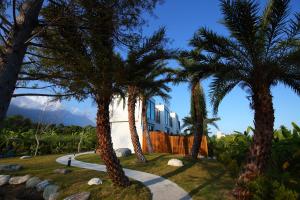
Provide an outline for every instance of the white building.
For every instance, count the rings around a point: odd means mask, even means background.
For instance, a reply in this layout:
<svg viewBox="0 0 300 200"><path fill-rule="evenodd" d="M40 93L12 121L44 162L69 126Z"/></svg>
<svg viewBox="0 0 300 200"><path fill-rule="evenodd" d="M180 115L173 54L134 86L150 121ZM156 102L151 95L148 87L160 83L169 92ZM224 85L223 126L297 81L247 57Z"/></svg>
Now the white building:
<svg viewBox="0 0 300 200"><path fill-rule="evenodd" d="M128 110L127 103L124 104L122 100L114 99L110 107L110 114L111 130L113 146L114 149L121 148L130 148L133 152L133 148L130 135L128 120ZM180 124L178 116L175 112L171 112L166 105L160 104L156 105L154 99L150 99L147 103L148 131L161 131L172 134L180 134ZM141 145L142 145L142 135L143 131L142 126L141 112L142 108L142 102L138 100L137 102L135 111L136 127Z"/></svg>

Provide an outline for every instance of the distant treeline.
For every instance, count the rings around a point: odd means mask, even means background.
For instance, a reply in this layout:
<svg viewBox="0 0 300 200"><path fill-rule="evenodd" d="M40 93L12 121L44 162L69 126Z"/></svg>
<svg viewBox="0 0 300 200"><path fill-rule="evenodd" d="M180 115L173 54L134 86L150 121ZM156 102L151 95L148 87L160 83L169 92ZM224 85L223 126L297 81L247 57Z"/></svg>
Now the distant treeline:
<svg viewBox="0 0 300 200"><path fill-rule="evenodd" d="M35 123L28 119L18 115L6 118L0 131L0 157L7 157L17 155L39 155L57 153L72 153L80 151L94 150L97 146L96 139L96 132L95 127L89 126L84 127L76 126L66 126L62 124L47 124Z"/></svg>

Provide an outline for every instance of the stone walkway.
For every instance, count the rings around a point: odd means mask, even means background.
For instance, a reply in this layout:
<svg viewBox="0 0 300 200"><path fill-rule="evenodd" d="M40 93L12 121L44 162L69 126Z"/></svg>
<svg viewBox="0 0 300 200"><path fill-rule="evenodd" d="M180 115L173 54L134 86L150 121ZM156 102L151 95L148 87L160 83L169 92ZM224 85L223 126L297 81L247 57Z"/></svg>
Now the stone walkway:
<svg viewBox="0 0 300 200"><path fill-rule="evenodd" d="M155 175L139 171L127 169L123 169L127 176L138 181L139 181L149 188L152 194L153 200L191 200L191 198L187 192L183 190L183 189L173 182L160 176ZM106 172L106 168L105 165L95 164L83 162L76 160L75 157L81 155L95 153L93 152L85 152L87 153L76 154L76 156L72 155L68 155L57 158L56 162L66 165L70 156L72 159L72 166L93 170L99 171Z"/></svg>

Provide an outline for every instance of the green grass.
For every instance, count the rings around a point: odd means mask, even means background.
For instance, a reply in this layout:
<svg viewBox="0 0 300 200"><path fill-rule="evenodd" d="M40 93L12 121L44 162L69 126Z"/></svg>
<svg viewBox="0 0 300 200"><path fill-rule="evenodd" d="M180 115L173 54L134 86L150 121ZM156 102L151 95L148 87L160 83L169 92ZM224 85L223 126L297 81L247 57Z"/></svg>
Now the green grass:
<svg viewBox="0 0 300 200"><path fill-rule="evenodd" d="M229 192L233 189L234 184L234 180L225 169L223 165L214 160L210 160L204 159L200 161L194 161L188 158L183 157L178 155L162 154L150 154L146 155L148 162L145 164L136 162L136 159L134 155L127 157L121 159L121 165L125 168L133 169L150 173L162 176L169 179L173 181L183 188L191 195L194 200L206 200L233 199ZM98 155L92 154L78 156L76 159L86 162L95 163L103 163L100 159ZM184 166L179 168L170 166L167 165L168 160L172 158L178 158L184 162Z"/></svg>
<svg viewBox="0 0 300 200"><path fill-rule="evenodd" d="M23 160L16 158L0 159L0 164L8 163L21 164L24 168L17 172L4 173L15 176L29 174L33 176L37 176L42 179L50 179L54 183L60 186L61 190L60 194L59 199L62 199L67 196L83 191L91 191L91 200L97 200L101 199L110 200L129 200L136 199L147 200L151 199L151 194L149 190L140 183L136 181L133 181L131 186L127 188L123 188L117 187L110 181L105 173L96 171L77 168L71 167L72 172L68 174L64 175L53 173L53 169L63 168L63 166L55 162L56 158L60 155L49 155L45 156L41 156L29 159ZM95 177L103 179L103 184L96 186L91 186L87 185L88 180Z"/></svg>

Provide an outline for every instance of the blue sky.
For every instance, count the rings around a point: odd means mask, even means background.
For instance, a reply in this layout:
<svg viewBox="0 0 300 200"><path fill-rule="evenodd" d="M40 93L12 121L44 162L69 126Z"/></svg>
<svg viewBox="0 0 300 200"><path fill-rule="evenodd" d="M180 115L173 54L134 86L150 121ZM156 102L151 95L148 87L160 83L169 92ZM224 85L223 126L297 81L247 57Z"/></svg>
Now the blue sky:
<svg viewBox="0 0 300 200"><path fill-rule="evenodd" d="M219 22L222 17L220 12L218 0L165 0L165 3L157 7L154 12L157 17L151 17L145 15L148 19L148 25L144 30L145 35L149 35L162 26L166 26L167 35L173 42L169 45L174 48L187 49L189 40L198 28L204 26L208 27L222 35L227 35L227 32ZM218 116L222 119L218 123L221 131L225 133L229 133L235 130L245 130L247 126L253 124L253 111L249 109L249 104L244 91L237 87L226 97L220 106ZM300 98L289 89L280 85L272 89L272 93L274 97L275 119L275 128L283 124L289 127L292 120L300 125ZM182 84L178 86L172 86L170 105L171 110L177 112L180 118L188 115L190 107L190 94L187 84ZM93 119L96 114L96 107L89 98L87 101L78 103L74 100L63 102L64 106L68 109L76 109L87 112ZM300 11L300 5L299 0L292 0L291 12ZM203 85L206 93L208 94L209 89L208 87L210 80L204 80ZM177 62L170 62L170 66L177 67ZM260 0L261 6L266 4L267 0ZM210 113L211 109L208 98L208 109ZM162 102L159 98L156 103ZM216 130L212 128L213 134Z"/></svg>

